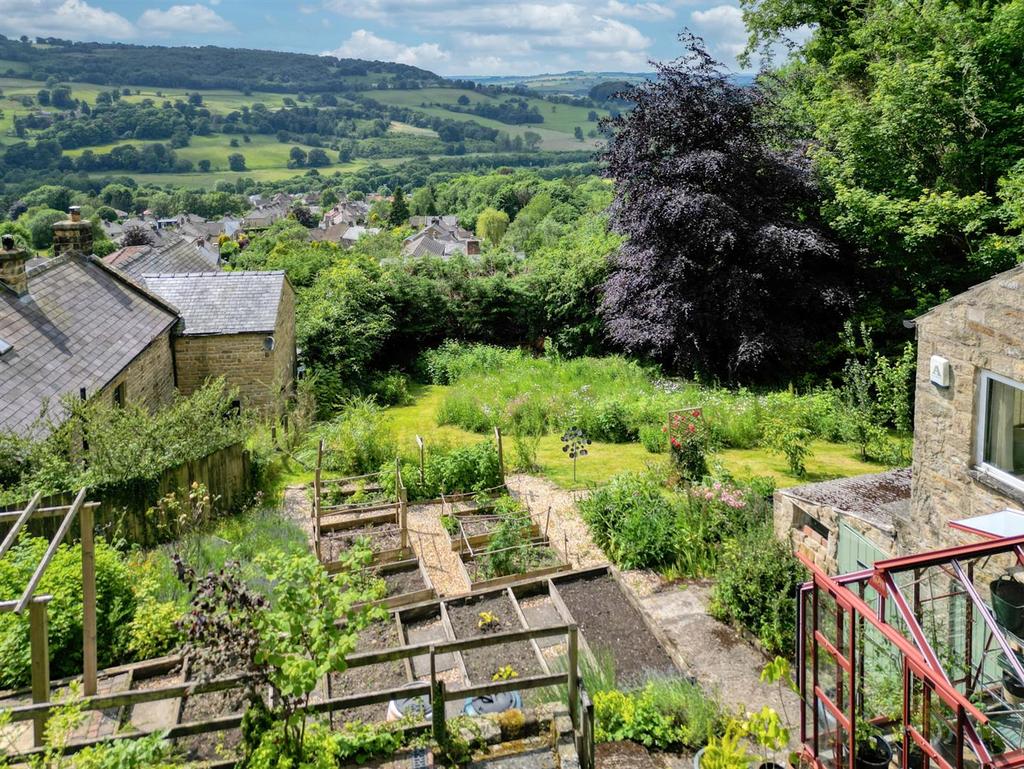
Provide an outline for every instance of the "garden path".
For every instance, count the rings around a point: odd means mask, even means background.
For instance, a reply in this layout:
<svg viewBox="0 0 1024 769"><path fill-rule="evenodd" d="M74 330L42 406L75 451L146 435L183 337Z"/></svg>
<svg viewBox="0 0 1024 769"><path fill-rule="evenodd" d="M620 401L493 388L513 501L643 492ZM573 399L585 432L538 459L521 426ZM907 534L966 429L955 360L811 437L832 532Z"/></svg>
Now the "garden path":
<svg viewBox="0 0 1024 769"><path fill-rule="evenodd" d="M506 484L514 496L527 505L542 531L547 521L547 534L552 544L573 568L582 568L606 563L607 559L601 550L594 544L588 528L581 518L575 504L589 492L584 490L568 491L557 486L549 480L526 474L514 474L506 477ZM547 517L549 508L552 513Z"/></svg>
<svg viewBox="0 0 1024 769"><path fill-rule="evenodd" d="M469 586L463 577L458 554L451 550L450 541L441 524L441 504L410 504L407 513L407 519L409 531L409 542L420 559L428 574L435 589L440 596L451 596L468 592Z"/></svg>
<svg viewBox="0 0 1024 769"><path fill-rule="evenodd" d="M283 515L297 524L305 533L312 548L312 534L311 501L308 495L307 485L302 484L285 487L282 509Z"/></svg>

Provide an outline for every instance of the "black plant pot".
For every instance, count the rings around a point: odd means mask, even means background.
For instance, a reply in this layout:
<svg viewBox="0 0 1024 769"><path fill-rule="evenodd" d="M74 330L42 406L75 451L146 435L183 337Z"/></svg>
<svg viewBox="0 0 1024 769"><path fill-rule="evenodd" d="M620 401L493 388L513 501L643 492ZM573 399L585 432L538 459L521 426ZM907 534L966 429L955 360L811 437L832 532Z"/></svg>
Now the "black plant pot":
<svg viewBox="0 0 1024 769"><path fill-rule="evenodd" d="M1015 635L1019 636L1024 635L1024 583L1004 575L990 583L993 610L1000 625Z"/></svg>
<svg viewBox="0 0 1024 769"><path fill-rule="evenodd" d="M859 769L887 769L892 759L892 750L888 743L880 736L875 736L869 740L858 742L856 746L856 755L855 766Z"/></svg>

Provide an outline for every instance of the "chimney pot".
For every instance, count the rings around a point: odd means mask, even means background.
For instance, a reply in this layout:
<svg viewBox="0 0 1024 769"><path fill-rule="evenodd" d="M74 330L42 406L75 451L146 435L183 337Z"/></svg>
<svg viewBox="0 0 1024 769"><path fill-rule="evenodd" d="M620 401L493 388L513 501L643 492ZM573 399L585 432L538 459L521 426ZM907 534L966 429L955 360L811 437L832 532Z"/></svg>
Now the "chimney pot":
<svg viewBox="0 0 1024 769"><path fill-rule="evenodd" d="M15 248L15 241L13 235L9 234L4 234L2 237L2 243L4 251L13 251Z"/></svg>
<svg viewBox="0 0 1024 769"><path fill-rule="evenodd" d="M81 210L79 206L71 206L69 209L70 220L73 222L77 222L81 221Z"/></svg>

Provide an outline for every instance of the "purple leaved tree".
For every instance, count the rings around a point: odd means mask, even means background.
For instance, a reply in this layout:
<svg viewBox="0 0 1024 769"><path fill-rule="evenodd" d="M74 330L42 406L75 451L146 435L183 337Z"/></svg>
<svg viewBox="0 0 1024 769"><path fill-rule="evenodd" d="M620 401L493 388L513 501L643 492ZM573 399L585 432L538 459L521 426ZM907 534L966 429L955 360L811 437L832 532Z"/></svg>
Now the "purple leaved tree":
<svg viewBox="0 0 1024 769"><path fill-rule="evenodd" d="M675 372L700 374L730 382L769 381L800 371L820 343L832 340L850 306L851 264L818 219L818 195L808 160L787 141L783 131L766 120L767 98L758 87L736 85L721 73L699 38L684 34L685 56L657 67L658 79L637 86L628 96L636 107L605 123L614 133L604 156L616 193L611 212L613 229L628 238L616 256L605 287L602 312L610 338L629 352L656 360Z"/></svg>

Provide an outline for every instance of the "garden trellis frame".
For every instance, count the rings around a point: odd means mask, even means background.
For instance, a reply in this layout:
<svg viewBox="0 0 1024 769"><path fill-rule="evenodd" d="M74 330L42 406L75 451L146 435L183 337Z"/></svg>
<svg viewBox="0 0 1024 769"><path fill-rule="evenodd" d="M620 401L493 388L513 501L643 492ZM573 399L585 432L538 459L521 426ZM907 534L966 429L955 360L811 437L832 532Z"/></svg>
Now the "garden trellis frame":
<svg viewBox="0 0 1024 769"><path fill-rule="evenodd" d="M873 728L892 729L895 743L912 747L903 751L898 765L908 769L911 749L922 755L925 769L1019 769L1024 766L1024 704L1005 691L1007 677L1024 682L1023 639L1011 632L983 596L1005 572L1024 568L1024 537L1011 537L875 562L871 568L832 578L802 553L797 553L813 577L798 591L798 679L801 700L801 738L805 758L818 769L854 769L857 759L858 724L868 721ZM883 695L886 670L903 679L898 695Z"/></svg>
<svg viewBox="0 0 1024 769"><path fill-rule="evenodd" d="M76 518L79 522L82 557L83 621L83 693L89 697L97 692L97 638L94 512L99 503L86 501L87 490L83 487L70 505L40 507L41 492L37 492L22 510L0 513L0 524L11 524L0 545L0 560L8 553L29 521L51 518L61 518L58 528L50 539L46 550L18 599L0 601L0 612L12 612L21 615L27 607L29 614L31 657L31 690L33 703L47 703L50 697L50 674L48 628L48 605L53 596L35 594L59 546L64 542ZM43 745L45 733L45 714L33 718L33 741L37 747Z"/></svg>

